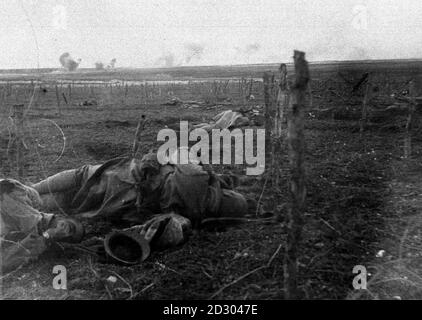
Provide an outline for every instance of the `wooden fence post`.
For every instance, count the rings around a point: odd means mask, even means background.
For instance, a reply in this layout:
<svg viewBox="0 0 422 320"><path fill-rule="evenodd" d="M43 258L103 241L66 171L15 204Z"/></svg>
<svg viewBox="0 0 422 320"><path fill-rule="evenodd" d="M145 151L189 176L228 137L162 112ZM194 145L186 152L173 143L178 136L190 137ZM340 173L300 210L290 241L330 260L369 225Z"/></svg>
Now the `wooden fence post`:
<svg viewBox="0 0 422 320"><path fill-rule="evenodd" d="M24 119L24 104L13 105L13 117L15 121L16 135L15 141L16 147L16 156L17 174L19 179L22 179L24 174L24 169L23 146L23 141Z"/></svg>
<svg viewBox="0 0 422 320"><path fill-rule="evenodd" d="M264 87L264 99L265 107L264 111L265 117L265 143L266 147L265 156L266 168L270 165L271 150L270 146L271 146L272 135L273 129L273 122L275 117L274 102L273 93L274 75L269 72L265 72L263 77Z"/></svg>
<svg viewBox="0 0 422 320"><path fill-rule="evenodd" d="M147 84L145 81L145 84L143 86L144 103L146 106L147 102L148 96Z"/></svg>
<svg viewBox="0 0 422 320"><path fill-rule="evenodd" d="M139 148L141 141L141 135L145 127L146 121L145 115L142 115L140 120L138 122L137 128L136 130L132 148L132 157L134 157L135 158L139 150Z"/></svg>
<svg viewBox="0 0 422 320"><path fill-rule="evenodd" d="M306 92L310 78L308 64L305 58L305 53L300 51L294 50L295 79L291 87L291 93L289 101L287 142L289 151L290 173L291 174L289 186L290 201L288 211L286 217L287 239L285 254L284 273L284 277L285 299L294 299L299 297L297 286L297 265L298 247L301 237L304 222L303 213L305 206L306 191L305 178L305 167L304 163L305 153L304 120L304 112L306 101Z"/></svg>
<svg viewBox="0 0 422 320"><path fill-rule="evenodd" d="M62 96L64 101L67 106L68 104L68 98L67 100L66 96L64 92L62 92Z"/></svg>
<svg viewBox="0 0 422 320"><path fill-rule="evenodd" d="M278 186L280 182L281 172L281 165L283 153L282 147L284 138L282 130L286 128L286 113L288 106L289 100L289 96L287 80L287 69L286 64L282 63L279 68L280 76L278 88L277 93L275 114L273 127L272 146L272 163L271 167L272 171L272 183L274 187Z"/></svg>
<svg viewBox="0 0 422 320"><path fill-rule="evenodd" d="M247 96L247 97L249 100L251 96L253 91L253 87L254 81L252 77L250 80L249 86L249 90Z"/></svg>
<svg viewBox="0 0 422 320"><path fill-rule="evenodd" d="M286 64L282 63L279 68L280 76L279 88L277 96L276 125L276 131L278 135L281 135L283 128L287 123L286 112L288 108L289 98L289 90L287 80L287 68Z"/></svg>
<svg viewBox="0 0 422 320"><path fill-rule="evenodd" d="M413 118L415 110L416 103L415 96L416 92L415 91L415 82L416 81L412 80L409 83L409 97L410 97L409 101L408 112L405 130L404 151L404 158L410 158L412 153L411 138L413 123L414 119Z"/></svg>
<svg viewBox="0 0 422 320"><path fill-rule="evenodd" d="M60 102L60 97L58 85L56 83L55 88L55 89L57 104L57 113L59 114L61 113Z"/></svg>
<svg viewBox="0 0 422 320"><path fill-rule="evenodd" d="M18 90L19 89L17 85L16 87L13 87L13 95L15 98L15 103L18 104L19 104L19 97L18 99L19 95Z"/></svg>
<svg viewBox="0 0 422 320"><path fill-rule="evenodd" d="M247 83L247 79L243 78L242 79L242 104L244 105L246 102L246 95Z"/></svg>
<svg viewBox="0 0 422 320"><path fill-rule="evenodd" d="M68 84L68 104L71 105L72 103L72 88L70 84Z"/></svg>
<svg viewBox="0 0 422 320"><path fill-rule="evenodd" d="M364 128L367 122L368 110L368 103L370 99L371 84L369 78L368 79L365 86L364 97L362 107L362 111L360 123L360 134L362 134L364 130Z"/></svg>
<svg viewBox="0 0 422 320"><path fill-rule="evenodd" d="M3 109L4 101L4 88L2 85L0 92L0 105Z"/></svg>

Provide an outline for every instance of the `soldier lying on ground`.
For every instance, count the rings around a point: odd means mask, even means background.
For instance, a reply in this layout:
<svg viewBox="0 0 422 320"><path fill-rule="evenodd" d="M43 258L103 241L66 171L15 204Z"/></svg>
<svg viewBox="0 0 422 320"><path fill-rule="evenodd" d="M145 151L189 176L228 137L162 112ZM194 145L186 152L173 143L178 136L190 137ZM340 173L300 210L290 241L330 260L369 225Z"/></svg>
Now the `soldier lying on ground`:
<svg viewBox="0 0 422 320"><path fill-rule="evenodd" d="M9 248L10 254L3 255L3 267L12 265L16 267L18 263L11 260L25 262L38 255L46 249L45 241L81 241L81 226L76 220L45 213L44 212L64 213L68 216L89 219L93 222L97 219L105 219L120 227L145 224L153 229L153 233L144 230L148 242L153 240L151 234L156 234L158 229L166 229L162 224L174 223L184 234L190 226L197 227L203 219L213 217L243 217L248 211L248 203L242 195L232 190L230 181L224 177L205 170L202 166L191 164L185 165L159 164L156 154L151 153L144 156L142 160L130 158L120 158L109 161L101 165L86 165L78 169L69 170L59 173L29 187L16 182L8 182L14 185L12 194L3 188L0 207L2 219L7 227L0 234L5 241L12 231L21 233L21 242L8 242L14 249ZM161 248L177 245L186 240L186 236L182 234L176 237L170 233L164 233L169 239L160 238ZM26 237L31 237L30 248L26 248ZM8 205L4 205L3 197L8 200ZM15 257L27 257L22 260Z"/></svg>

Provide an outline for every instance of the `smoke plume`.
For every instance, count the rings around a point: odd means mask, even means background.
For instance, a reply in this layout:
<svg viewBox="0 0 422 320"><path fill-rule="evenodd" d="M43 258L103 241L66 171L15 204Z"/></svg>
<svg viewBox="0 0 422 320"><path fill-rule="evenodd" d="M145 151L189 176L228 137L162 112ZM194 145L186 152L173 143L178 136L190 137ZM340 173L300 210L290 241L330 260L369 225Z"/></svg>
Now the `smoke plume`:
<svg viewBox="0 0 422 320"><path fill-rule="evenodd" d="M171 67L175 66L175 57L173 53L172 53L169 52L164 54L155 61L155 65L161 65L162 67L163 63L165 67Z"/></svg>
<svg viewBox="0 0 422 320"><path fill-rule="evenodd" d="M113 58L110 62L108 66L109 69L113 69L115 68L116 60L117 62L116 58Z"/></svg>
<svg viewBox="0 0 422 320"><path fill-rule="evenodd" d="M250 57L259 52L261 48L260 44L256 43L252 43L252 44L247 45L244 47L235 47L236 53L238 57L239 61L245 61L249 62Z"/></svg>
<svg viewBox="0 0 422 320"><path fill-rule="evenodd" d="M98 70L104 70L104 64L101 62L96 62L95 65L95 69Z"/></svg>
<svg viewBox="0 0 422 320"><path fill-rule="evenodd" d="M68 52L66 52L61 55L59 59L60 62L63 67L64 68L68 71L75 71L78 67L80 63L81 59L78 59L78 61L76 61L72 58Z"/></svg>

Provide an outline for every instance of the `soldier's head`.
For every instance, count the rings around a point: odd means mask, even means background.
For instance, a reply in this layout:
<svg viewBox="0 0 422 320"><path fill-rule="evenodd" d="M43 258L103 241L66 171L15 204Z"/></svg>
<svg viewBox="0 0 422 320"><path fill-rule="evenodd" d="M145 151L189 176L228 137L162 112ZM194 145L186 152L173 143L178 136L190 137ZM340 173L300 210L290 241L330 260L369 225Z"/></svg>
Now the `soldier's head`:
<svg viewBox="0 0 422 320"><path fill-rule="evenodd" d="M78 221L72 218L64 216L59 215L55 215L48 225L48 229L43 233L51 240L57 242L61 242L76 243L80 242L84 238L85 232L83 225Z"/></svg>

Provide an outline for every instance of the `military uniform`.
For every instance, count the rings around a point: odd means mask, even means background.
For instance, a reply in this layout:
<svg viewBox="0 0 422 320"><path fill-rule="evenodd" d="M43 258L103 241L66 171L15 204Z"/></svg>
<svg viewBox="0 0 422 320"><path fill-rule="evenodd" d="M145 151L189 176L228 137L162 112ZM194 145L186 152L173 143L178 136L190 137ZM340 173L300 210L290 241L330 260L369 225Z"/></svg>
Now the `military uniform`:
<svg viewBox="0 0 422 320"><path fill-rule="evenodd" d="M244 197L231 189L224 179L214 173L207 171L201 166L193 164L179 165L162 165L158 163L156 154L152 153L145 155L142 160L130 158L120 158L108 161L102 165L86 165L78 169L65 171L33 185L34 189L38 191L44 203L44 211L64 211L69 214L85 218L105 218L115 222L126 222L130 224L140 224L157 214L175 213L191 220L194 226L206 217L231 216L244 216L247 212L248 206Z"/></svg>

